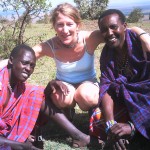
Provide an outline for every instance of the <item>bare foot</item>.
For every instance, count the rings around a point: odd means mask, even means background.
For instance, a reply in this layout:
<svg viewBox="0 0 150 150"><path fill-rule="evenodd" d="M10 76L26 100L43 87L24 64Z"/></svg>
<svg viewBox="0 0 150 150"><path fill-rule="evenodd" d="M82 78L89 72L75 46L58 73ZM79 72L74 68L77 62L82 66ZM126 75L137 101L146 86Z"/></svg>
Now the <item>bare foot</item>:
<svg viewBox="0 0 150 150"><path fill-rule="evenodd" d="M88 146L90 143L90 136L89 135L85 135L81 137L79 138L81 139L73 139L73 142L72 147L75 148L80 148Z"/></svg>

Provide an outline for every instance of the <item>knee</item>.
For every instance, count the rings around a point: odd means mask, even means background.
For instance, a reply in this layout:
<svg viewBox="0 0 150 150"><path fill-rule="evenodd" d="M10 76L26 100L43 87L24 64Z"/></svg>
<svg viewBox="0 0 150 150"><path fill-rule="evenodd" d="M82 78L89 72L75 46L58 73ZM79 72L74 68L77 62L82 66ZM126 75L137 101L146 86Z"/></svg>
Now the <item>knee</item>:
<svg viewBox="0 0 150 150"><path fill-rule="evenodd" d="M83 104L84 103L88 105L90 107L96 106L98 103L99 95L99 91L98 86L97 88L94 84L93 86L94 86L93 88L88 86L84 86L80 87L76 90L75 96L74 96L76 101L78 102L76 103L80 103L81 100Z"/></svg>

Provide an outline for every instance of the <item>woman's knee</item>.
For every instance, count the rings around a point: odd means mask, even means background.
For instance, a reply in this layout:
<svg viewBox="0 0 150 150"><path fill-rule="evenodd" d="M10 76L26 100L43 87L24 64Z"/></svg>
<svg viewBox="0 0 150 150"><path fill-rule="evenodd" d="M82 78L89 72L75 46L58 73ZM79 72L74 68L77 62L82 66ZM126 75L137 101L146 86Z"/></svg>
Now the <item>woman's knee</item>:
<svg viewBox="0 0 150 150"><path fill-rule="evenodd" d="M99 94L99 87L95 85L94 84L89 82L88 84L88 82L86 83L85 83L79 86L76 91L75 96L75 101L76 99L77 103L80 103L82 101L83 104L86 103L84 104L88 104L87 105L92 107L97 105L98 104Z"/></svg>

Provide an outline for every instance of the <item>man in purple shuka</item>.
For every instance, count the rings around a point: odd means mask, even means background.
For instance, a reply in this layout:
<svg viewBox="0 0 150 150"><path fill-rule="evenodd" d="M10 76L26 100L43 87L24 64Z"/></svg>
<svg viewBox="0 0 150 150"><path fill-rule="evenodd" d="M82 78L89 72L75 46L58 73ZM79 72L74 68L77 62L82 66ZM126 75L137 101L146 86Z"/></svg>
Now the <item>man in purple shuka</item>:
<svg viewBox="0 0 150 150"><path fill-rule="evenodd" d="M138 135L143 138L146 143L150 143L150 40L148 42L149 47L144 47L140 41L143 36L147 35L147 39L150 39L148 34L145 32L143 32L138 35L126 28L127 26L124 15L121 11L114 9L110 9L103 12L98 21L99 28L106 43L102 51L100 61L100 68L101 72L100 83L100 107L104 118L105 126L105 130L108 142L114 149L118 150L126 149L130 142ZM150 147L149 146L144 149Z"/></svg>

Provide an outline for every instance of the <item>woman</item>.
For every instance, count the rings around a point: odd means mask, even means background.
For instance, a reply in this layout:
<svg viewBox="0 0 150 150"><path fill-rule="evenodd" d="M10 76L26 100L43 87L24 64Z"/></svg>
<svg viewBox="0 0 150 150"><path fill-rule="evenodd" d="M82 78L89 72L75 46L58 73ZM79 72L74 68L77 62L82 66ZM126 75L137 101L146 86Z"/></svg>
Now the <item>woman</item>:
<svg viewBox="0 0 150 150"><path fill-rule="evenodd" d="M78 104L80 108L84 111L88 111L91 107L95 107L98 103L99 93L99 89L98 84L96 78L96 72L94 68L94 52L98 45L103 41L100 33L98 30L93 32L87 31L80 31L79 29L81 25L81 20L80 15L77 9L68 3L64 3L57 6L52 12L51 21L56 32L56 36L50 39L45 42L40 44L33 47L37 58L41 57L45 55L50 57L54 59L57 67L56 80L52 86L57 89L51 96L54 104L59 108L65 109L66 108L71 108L75 107L76 103Z"/></svg>

